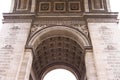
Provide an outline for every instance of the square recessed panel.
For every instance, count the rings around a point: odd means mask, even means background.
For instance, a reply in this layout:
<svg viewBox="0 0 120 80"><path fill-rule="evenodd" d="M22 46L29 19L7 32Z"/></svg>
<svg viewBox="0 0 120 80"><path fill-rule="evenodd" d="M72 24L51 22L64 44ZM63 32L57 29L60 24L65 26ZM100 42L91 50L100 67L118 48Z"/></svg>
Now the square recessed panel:
<svg viewBox="0 0 120 80"><path fill-rule="evenodd" d="M93 5L95 9L103 9L103 1L101 0L93 0Z"/></svg>
<svg viewBox="0 0 120 80"><path fill-rule="evenodd" d="M91 0L92 6L92 10L104 10L104 4L103 0Z"/></svg>
<svg viewBox="0 0 120 80"><path fill-rule="evenodd" d="M66 6L65 2L54 2L54 11L57 12L65 12L66 10Z"/></svg>
<svg viewBox="0 0 120 80"><path fill-rule="evenodd" d="M29 0L19 0L17 3L17 9L16 10L20 11L24 10L28 10L29 2Z"/></svg>
<svg viewBox="0 0 120 80"><path fill-rule="evenodd" d="M80 2L69 2L69 12L80 12L81 11L81 7Z"/></svg>
<svg viewBox="0 0 120 80"><path fill-rule="evenodd" d="M51 3L49 2L40 2L39 5L39 12L50 12L51 8Z"/></svg>

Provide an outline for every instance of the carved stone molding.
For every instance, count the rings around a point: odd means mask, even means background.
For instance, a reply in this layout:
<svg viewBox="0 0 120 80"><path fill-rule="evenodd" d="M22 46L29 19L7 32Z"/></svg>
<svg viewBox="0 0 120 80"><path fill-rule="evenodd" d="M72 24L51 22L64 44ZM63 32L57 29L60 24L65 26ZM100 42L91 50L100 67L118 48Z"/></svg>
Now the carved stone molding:
<svg viewBox="0 0 120 80"><path fill-rule="evenodd" d="M90 23L114 23L118 22L118 20L113 18L113 19L101 18L90 18L86 20Z"/></svg>

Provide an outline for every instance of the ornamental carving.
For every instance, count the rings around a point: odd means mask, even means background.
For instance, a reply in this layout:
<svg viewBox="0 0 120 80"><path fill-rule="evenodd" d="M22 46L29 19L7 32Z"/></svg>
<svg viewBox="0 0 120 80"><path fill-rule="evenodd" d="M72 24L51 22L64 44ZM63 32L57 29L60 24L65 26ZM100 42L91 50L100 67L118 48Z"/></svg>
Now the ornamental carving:
<svg viewBox="0 0 120 80"><path fill-rule="evenodd" d="M82 32L88 37L89 32L88 31L88 27L86 25L78 24L73 24L72 26L76 28Z"/></svg>
<svg viewBox="0 0 120 80"><path fill-rule="evenodd" d="M77 29L83 33L88 37L88 33L89 34L87 26L84 24L66 24L68 25L66 26L72 26L72 27ZM34 24L31 29L31 34L33 34L37 31L46 27L49 26L56 25L54 24ZM56 23L58 25L62 25L67 25L65 24L61 23Z"/></svg>
<svg viewBox="0 0 120 80"><path fill-rule="evenodd" d="M34 24L31 29L31 34L32 34L37 31L43 28L47 27L47 25L45 24L40 25L42 24Z"/></svg>
<svg viewBox="0 0 120 80"><path fill-rule="evenodd" d="M51 3L49 2L40 2L39 5L39 12L49 12L51 9Z"/></svg>
<svg viewBox="0 0 120 80"><path fill-rule="evenodd" d="M37 11L42 12L68 12L66 13L71 12L81 12L83 10L84 6L82 5L83 1L77 1L73 0L75 1L51 1L53 2L47 1L38 1L39 5L39 10Z"/></svg>

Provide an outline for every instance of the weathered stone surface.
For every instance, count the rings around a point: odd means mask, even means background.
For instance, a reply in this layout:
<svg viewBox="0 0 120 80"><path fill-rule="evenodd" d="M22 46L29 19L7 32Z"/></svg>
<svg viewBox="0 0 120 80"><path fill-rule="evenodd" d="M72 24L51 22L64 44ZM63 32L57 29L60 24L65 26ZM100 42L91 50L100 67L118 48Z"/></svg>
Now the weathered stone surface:
<svg viewBox="0 0 120 80"><path fill-rule="evenodd" d="M95 63L97 71L97 75L99 80L119 80L120 78L120 48L119 50L120 44L120 38L119 34L120 35L117 25L117 23L89 23L88 26L89 24L89 29L90 33L93 46L94 57L95 59Z"/></svg>
<svg viewBox="0 0 120 80"><path fill-rule="evenodd" d="M92 49L90 50L86 50L85 53L86 54L85 57L86 70L87 80L97 80L96 69L94 59L93 53Z"/></svg>
<svg viewBox="0 0 120 80"><path fill-rule="evenodd" d="M21 60L23 59L24 49L26 42L29 32L30 28L30 23L5 23L2 28L0 36L0 80L15 80L17 75L18 75L19 69L20 63L21 65Z"/></svg>
<svg viewBox="0 0 120 80"><path fill-rule="evenodd" d="M30 72L31 72L32 60L33 60L32 53L31 49L26 49L24 55L24 56L20 70L18 77L18 79L16 80L29 80Z"/></svg>

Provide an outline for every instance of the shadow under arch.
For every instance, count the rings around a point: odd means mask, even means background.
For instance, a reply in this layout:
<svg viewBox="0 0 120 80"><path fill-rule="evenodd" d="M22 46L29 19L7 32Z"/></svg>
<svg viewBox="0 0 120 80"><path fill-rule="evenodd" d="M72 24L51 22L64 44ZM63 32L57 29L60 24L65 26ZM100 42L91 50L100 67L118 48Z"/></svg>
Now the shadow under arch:
<svg viewBox="0 0 120 80"><path fill-rule="evenodd" d="M37 47L40 43L41 42L46 39L53 36L65 36L74 40L84 49L85 46L91 46L91 41L90 40L84 33L77 29L71 26L57 25L53 26L49 26L37 31L37 32L34 33L28 40L27 46L29 46L33 48L34 49L38 48Z"/></svg>

